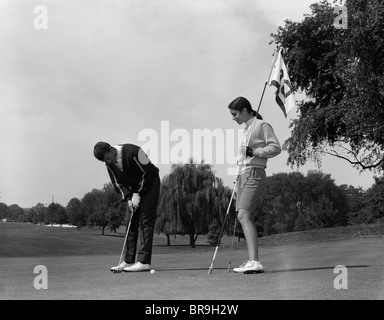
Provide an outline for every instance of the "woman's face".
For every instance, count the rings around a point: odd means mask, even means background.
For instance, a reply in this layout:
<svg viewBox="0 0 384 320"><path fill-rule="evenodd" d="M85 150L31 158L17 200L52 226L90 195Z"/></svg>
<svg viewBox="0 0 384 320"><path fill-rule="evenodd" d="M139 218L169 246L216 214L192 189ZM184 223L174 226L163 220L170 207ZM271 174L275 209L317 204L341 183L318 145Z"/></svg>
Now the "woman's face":
<svg viewBox="0 0 384 320"><path fill-rule="evenodd" d="M247 121L248 117L248 114L245 108L244 107L243 111L239 111L234 109L229 109L232 116L232 120L236 121L239 125L242 124Z"/></svg>

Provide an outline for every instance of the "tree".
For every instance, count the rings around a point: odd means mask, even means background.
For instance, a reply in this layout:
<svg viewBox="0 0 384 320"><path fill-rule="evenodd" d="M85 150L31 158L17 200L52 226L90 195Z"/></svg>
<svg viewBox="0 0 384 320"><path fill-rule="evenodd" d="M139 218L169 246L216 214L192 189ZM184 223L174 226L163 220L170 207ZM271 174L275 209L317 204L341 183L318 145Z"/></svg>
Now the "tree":
<svg viewBox="0 0 384 320"><path fill-rule="evenodd" d="M319 228L341 226L346 226L348 221L347 216L347 200L345 195L339 187L335 183L329 174L313 171L309 171L305 180L303 197L302 202L302 207L304 207L307 222L309 223L309 228Z"/></svg>
<svg viewBox="0 0 384 320"><path fill-rule="evenodd" d="M8 218L13 221L22 222L23 220L24 211L20 206L16 204L13 204L9 206L7 212L8 210Z"/></svg>
<svg viewBox="0 0 384 320"><path fill-rule="evenodd" d="M209 231L207 237L207 241L211 246L215 246L221 243L221 239L219 239L221 228L217 223L215 220L209 227Z"/></svg>
<svg viewBox="0 0 384 320"><path fill-rule="evenodd" d="M126 204L121 203L121 197L114 189L111 183L104 184L103 190L94 189L85 195L81 201L82 208L84 216L87 220L88 225L100 227L102 230L102 235L104 235L106 226L109 226L110 230L114 232L121 226L125 218L125 212Z"/></svg>
<svg viewBox="0 0 384 320"><path fill-rule="evenodd" d="M214 222L221 225L223 222L231 193L228 187L224 187L222 179L216 178L211 165L202 162L198 164L191 159L185 164L173 164L171 173L163 178L160 192L160 196L158 210L158 217L155 229L157 233L162 232L166 234L169 242L169 236L172 234L189 235L191 247L194 247L198 235L203 235L208 233L210 225Z"/></svg>
<svg viewBox="0 0 384 320"><path fill-rule="evenodd" d="M34 222L36 218L35 214L36 214L32 208L28 209L22 209L24 210L22 222L27 223L36 223Z"/></svg>
<svg viewBox="0 0 384 320"><path fill-rule="evenodd" d="M378 221L384 222L384 177L375 177L375 182L373 186L367 190L365 197L365 204L367 207L367 211L365 211L364 223L372 223Z"/></svg>
<svg viewBox="0 0 384 320"><path fill-rule="evenodd" d="M38 223L41 225L45 222L45 218L47 209L42 203L38 203L36 206L31 209L33 212L33 220L32 222L36 224Z"/></svg>
<svg viewBox="0 0 384 320"><path fill-rule="evenodd" d="M8 216L8 206L4 203L0 203L0 220L2 219L6 219Z"/></svg>
<svg viewBox="0 0 384 320"><path fill-rule="evenodd" d="M167 246L171 245L170 239L171 235L175 235L175 237L177 233L176 228L176 219L174 219L174 214L173 212L174 206L170 204L171 192L169 191L170 187L168 183L169 176L165 176L162 181L160 187L160 191L159 202L157 210L157 217L155 225L155 233L159 234L162 233L166 235L167 239Z"/></svg>
<svg viewBox="0 0 384 320"><path fill-rule="evenodd" d="M302 212L303 204L305 178L303 174L296 172L290 173L280 173L267 177L267 184L263 196L259 199L255 217L255 223L260 235L267 235L286 232L297 231L295 225L296 221Z"/></svg>
<svg viewBox="0 0 384 320"><path fill-rule="evenodd" d="M103 192L103 196L100 200L102 201L102 206L105 211L105 217L108 223L108 225L111 231L116 232L118 228L122 225L126 216L126 204L121 202L121 195L116 192L111 182L104 185Z"/></svg>
<svg viewBox="0 0 384 320"><path fill-rule="evenodd" d="M74 225L79 229L86 225L86 221L84 213L82 209L81 202L78 198L72 198L68 203L66 207L67 215L68 213L69 222L73 225Z"/></svg>
<svg viewBox="0 0 384 320"><path fill-rule="evenodd" d="M85 217L87 225L92 226L99 225L98 222L98 217L96 213L96 209L97 209L99 198L101 197L102 191L97 189L93 189L93 190L85 194L81 200L81 204L83 213Z"/></svg>
<svg viewBox="0 0 384 320"><path fill-rule="evenodd" d="M45 224L51 224L51 225L55 223L60 224L64 224L68 222L68 216L66 210L61 204L57 203L51 203L47 208L45 215Z"/></svg>
<svg viewBox="0 0 384 320"><path fill-rule="evenodd" d="M340 188L345 195L347 200L348 214L348 224L352 225L364 223L364 217L366 209L365 198L366 193L361 187L357 188L353 186L341 185Z"/></svg>
<svg viewBox="0 0 384 320"><path fill-rule="evenodd" d="M384 168L384 35L384 2L380 0L348 0L346 4L348 13L348 28L341 30L334 28L333 24L335 17L333 6L326 1L311 5L312 13L299 23L287 20L284 27L279 27L276 34L272 34L275 44L286 49L284 56L295 91L302 90L308 98L298 103L299 118L291 122L292 134L283 146L289 153L288 164L300 166L313 159L320 165L322 155L331 155L345 160L360 170L370 169L382 172Z"/></svg>
<svg viewBox="0 0 384 320"><path fill-rule="evenodd" d="M319 228L347 225L347 215L348 209L346 197L342 190L334 182L329 175L314 171L309 171L306 177L299 172L283 173L275 174L267 178L267 185L264 193L258 202L255 218L255 223L260 235L266 235L296 231L300 231Z"/></svg>

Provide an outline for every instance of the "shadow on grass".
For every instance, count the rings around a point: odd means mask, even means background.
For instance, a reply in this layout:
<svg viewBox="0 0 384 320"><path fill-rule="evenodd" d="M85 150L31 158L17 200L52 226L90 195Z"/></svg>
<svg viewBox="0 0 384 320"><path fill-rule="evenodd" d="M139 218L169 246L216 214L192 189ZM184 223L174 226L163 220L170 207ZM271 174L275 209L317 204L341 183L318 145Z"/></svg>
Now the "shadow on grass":
<svg viewBox="0 0 384 320"><path fill-rule="evenodd" d="M210 266L202 268L200 267L182 268L157 268L156 271L168 272L175 271L207 271L208 273L209 267ZM227 268L219 267L215 268L214 267L213 271L216 270L227 270Z"/></svg>
<svg viewBox="0 0 384 320"><path fill-rule="evenodd" d="M326 267L322 267L300 268L293 269L279 270L265 270L264 273L274 273L295 272L305 271L326 270L334 270L336 266L324 266ZM209 267L200 268L194 267L190 267L192 268L158 268L157 271L166 271L164 272L171 271L206 271L208 272ZM348 269L357 268L367 268L371 266L367 265L353 265L351 266L344 266ZM228 268L220 267L215 267L212 271L219 270L228 270ZM230 273L234 272L231 269Z"/></svg>
<svg viewBox="0 0 384 320"><path fill-rule="evenodd" d="M191 247L191 245L187 243L181 243L183 244L178 243L174 243L168 246L169 245L165 244L154 243L153 246L154 247L168 248L177 247ZM108 233L108 234L101 235L103 234L96 234L96 236L108 237L125 238L125 233ZM200 244L195 244L195 248L199 247L210 248L214 248L213 246L207 243L208 244L204 244L198 243Z"/></svg>
<svg viewBox="0 0 384 320"><path fill-rule="evenodd" d="M269 273L275 273L292 272L305 271L324 270L334 270L335 268L335 266L326 266L324 267L316 267L304 268L300 268L281 270L267 270L264 272ZM348 269L357 268L367 268L371 266L367 265L353 265L351 266L344 266Z"/></svg>
<svg viewBox="0 0 384 320"><path fill-rule="evenodd" d="M104 235L100 233L101 234L95 234L96 236L109 237L119 237L124 238L125 236L125 234L121 233L111 234L113 233L109 234L104 234Z"/></svg>
<svg viewBox="0 0 384 320"><path fill-rule="evenodd" d="M152 246L157 247L163 247L167 248L178 247L191 247L193 249L190 244L173 244L169 246L165 244L155 244ZM212 246L208 244L197 244L196 243L195 248L200 247L208 247L212 248Z"/></svg>

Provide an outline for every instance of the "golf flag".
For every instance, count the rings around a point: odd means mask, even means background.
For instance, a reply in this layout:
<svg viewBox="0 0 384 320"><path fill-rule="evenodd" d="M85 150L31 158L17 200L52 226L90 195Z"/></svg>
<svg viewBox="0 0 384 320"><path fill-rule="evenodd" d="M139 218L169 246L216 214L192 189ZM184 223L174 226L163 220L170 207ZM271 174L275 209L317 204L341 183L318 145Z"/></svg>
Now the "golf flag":
<svg viewBox="0 0 384 320"><path fill-rule="evenodd" d="M292 87L287 70L283 60L282 53L282 47L278 53L274 63L272 69L268 82L268 86L274 86L277 88L276 93L276 101L279 106L282 110L286 118L287 117L287 113L295 107L295 99L293 93Z"/></svg>

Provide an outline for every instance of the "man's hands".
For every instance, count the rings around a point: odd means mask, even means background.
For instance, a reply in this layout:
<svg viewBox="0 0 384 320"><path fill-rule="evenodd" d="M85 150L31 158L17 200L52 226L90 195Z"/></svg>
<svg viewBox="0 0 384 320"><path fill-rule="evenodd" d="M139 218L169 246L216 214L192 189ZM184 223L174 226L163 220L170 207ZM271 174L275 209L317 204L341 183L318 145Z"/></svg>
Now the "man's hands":
<svg viewBox="0 0 384 320"><path fill-rule="evenodd" d="M131 200L130 201L129 199L127 204L130 210L133 211L137 209L139 205L140 201L140 195L138 193L134 193Z"/></svg>
<svg viewBox="0 0 384 320"><path fill-rule="evenodd" d="M137 193L133 193L132 198L132 202L133 206L137 208L139 206L140 200L140 195Z"/></svg>

